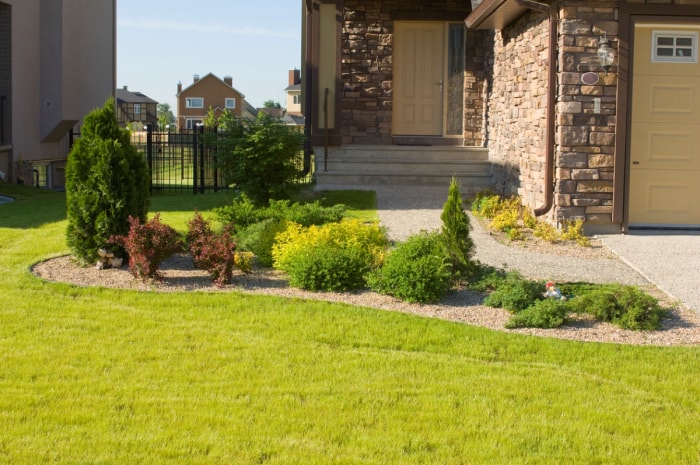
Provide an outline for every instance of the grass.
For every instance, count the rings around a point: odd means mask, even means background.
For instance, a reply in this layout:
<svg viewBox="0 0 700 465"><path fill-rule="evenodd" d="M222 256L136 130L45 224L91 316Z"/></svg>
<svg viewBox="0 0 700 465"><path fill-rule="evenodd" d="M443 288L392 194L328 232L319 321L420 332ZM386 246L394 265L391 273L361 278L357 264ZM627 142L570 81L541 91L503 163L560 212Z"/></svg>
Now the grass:
<svg viewBox="0 0 700 465"><path fill-rule="evenodd" d="M28 271L32 263L65 252L65 203L61 194L0 184L0 193L18 199L0 209L0 463L23 464L502 464L614 463L619 464L683 464L700 462L700 348L690 347L663 348L584 343L514 335L437 320L340 304L228 293L155 293L79 287L41 282ZM162 212L162 220L182 230L194 207L202 211L229 202L226 194L153 197L151 210Z"/></svg>

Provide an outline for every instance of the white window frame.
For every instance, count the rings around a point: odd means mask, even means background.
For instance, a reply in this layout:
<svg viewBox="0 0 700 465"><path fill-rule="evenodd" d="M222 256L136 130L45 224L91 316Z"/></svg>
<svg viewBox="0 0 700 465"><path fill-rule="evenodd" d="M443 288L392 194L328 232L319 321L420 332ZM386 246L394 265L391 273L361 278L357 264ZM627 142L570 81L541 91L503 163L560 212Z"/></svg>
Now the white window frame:
<svg viewBox="0 0 700 465"><path fill-rule="evenodd" d="M203 120L200 118L186 118L185 124L185 128L188 130L192 130L196 128L198 124L199 125L203 124Z"/></svg>
<svg viewBox="0 0 700 465"><path fill-rule="evenodd" d="M141 113L141 105L140 103L136 103L133 105L134 115L140 115Z"/></svg>
<svg viewBox="0 0 700 465"><path fill-rule="evenodd" d="M186 108L204 108L204 99L201 97L189 97L191 98L186 98Z"/></svg>
<svg viewBox="0 0 700 465"><path fill-rule="evenodd" d="M698 63L698 40L699 36L697 31L676 31L654 30L652 33L652 62L679 63ZM658 45L658 38L669 38L673 39L673 45L662 46ZM677 38L688 38L692 41L690 46L681 46L677 45ZM659 55L659 49L670 49L673 51L671 55ZM690 56L678 55L679 50L690 50Z"/></svg>
<svg viewBox="0 0 700 465"><path fill-rule="evenodd" d="M301 103L301 95L299 94L294 94L293 97L293 104L298 105L302 104Z"/></svg>
<svg viewBox="0 0 700 465"><path fill-rule="evenodd" d="M228 109L235 109L236 107L236 99L234 98L225 98L225 108Z"/></svg>

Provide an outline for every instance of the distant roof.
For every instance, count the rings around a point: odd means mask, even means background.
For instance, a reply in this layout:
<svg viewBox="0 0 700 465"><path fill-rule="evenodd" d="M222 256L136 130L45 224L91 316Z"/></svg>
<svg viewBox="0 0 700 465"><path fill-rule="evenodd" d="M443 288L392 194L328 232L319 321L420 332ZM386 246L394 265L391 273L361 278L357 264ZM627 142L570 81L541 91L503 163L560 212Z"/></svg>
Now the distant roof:
<svg viewBox="0 0 700 465"><path fill-rule="evenodd" d="M288 125L304 126L305 119L303 115L286 113L281 119L282 122Z"/></svg>
<svg viewBox="0 0 700 465"><path fill-rule="evenodd" d="M284 89L284 90L288 92L291 91L301 91L302 89L302 87L300 83L298 84L291 85Z"/></svg>
<svg viewBox="0 0 700 465"><path fill-rule="evenodd" d="M240 95L242 99L245 98L245 95L231 85L230 85L224 80L220 78L211 72L210 72L205 75L195 81L191 84L183 89L179 92L177 94L178 97L183 93L196 86L208 78L211 77L219 81L226 86L230 88Z"/></svg>
<svg viewBox="0 0 700 465"><path fill-rule="evenodd" d="M121 89L116 89L116 99L118 102L135 103L153 103L157 104L160 103L148 97L144 94L140 92L132 92L123 88L119 88Z"/></svg>

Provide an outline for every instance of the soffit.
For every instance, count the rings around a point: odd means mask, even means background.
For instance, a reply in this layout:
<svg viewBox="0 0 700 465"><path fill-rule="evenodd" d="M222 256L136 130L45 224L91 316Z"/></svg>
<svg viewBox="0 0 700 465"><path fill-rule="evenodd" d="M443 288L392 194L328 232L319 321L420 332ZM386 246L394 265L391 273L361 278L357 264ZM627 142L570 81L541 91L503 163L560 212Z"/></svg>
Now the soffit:
<svg viewBox="0 0 700 465"><path fill-rule="evenodd" d="M515 0L483 0L481 4L467 17L465 21L468 28L473 29L502 29L507 25L522 15L528 10L527 7L521 5Z"/></svg>

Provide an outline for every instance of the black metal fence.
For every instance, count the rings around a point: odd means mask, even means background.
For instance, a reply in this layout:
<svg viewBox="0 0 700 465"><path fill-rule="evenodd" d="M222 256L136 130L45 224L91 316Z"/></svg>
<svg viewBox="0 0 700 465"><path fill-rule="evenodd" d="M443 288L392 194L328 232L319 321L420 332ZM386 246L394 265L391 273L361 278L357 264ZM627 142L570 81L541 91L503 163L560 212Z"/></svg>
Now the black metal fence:
<svg viewBox="0 0 700 465"><path fill-rule="evenodd" d="M201 193L227 190L231 187L226 182L223 171L218 167L216 142L212 143L212 138L206 135L203 127L190 131L166 132L156 132L149 126L146 132L140 133L132 133L132 143L144 156L148 163L151 174L151 193L168 192L184 192ZM301 172L304 166L303 151L300 149L297 165ZM310 171L300 182L305 183L310 182L312 174Z"/></svg>

